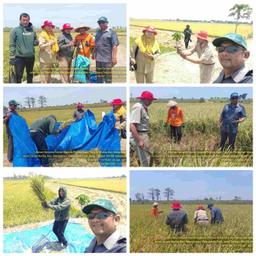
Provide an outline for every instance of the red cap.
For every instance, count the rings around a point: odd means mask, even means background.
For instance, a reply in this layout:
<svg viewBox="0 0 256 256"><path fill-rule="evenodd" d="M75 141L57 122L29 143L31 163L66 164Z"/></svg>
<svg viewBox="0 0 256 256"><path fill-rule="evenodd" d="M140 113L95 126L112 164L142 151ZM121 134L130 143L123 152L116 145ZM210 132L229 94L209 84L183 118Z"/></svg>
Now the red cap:
<svg viewBox="0 0 256 256"><path fill-rule="evenodd" d="M62 30L68 29L73 30L73 28L69 23L65 23L62 28L61 30L64 31Z"/></svg>
<svg viewBox="0 0 256 256"><path fill-rule="evenodd" d="M153 94L149 91L144 91L140 94L142 95L136 98L148 100L156 100L156 98L154 98Z"/></svg>
<svg viewBox="0 0 256 256"><path fill-rule="evenodd" d="M51 21L47 20L45 20L43 25L40 27L43 28L46 26L51 26L52 28L56 28L55 27Z"/></svg>
<svg viewBox="0 0 256 256"><path fill-rule="evenodd" d="M201 38L200 39L208 41L208 33L205 31L201 31L197 34L197 38Z"/></svg>
<svg viewBox="0 0 256 256"><path fill-rule="evenodd" d="M79 101L76 105L76 108L79 109L83 109L84 107L85 106L81 103Z"/></svg>
<svg viewBox="0 0 256 256"><path fill-rule="evenodd" d="M155 34L156 36L157 33L154 27L150 26L148 26L144 28L143 33L146 32L150 32Z"/></svg>
<svg viewBox="0 0 256 256"><path fill-rule="evenodd" d="M124 103L121 99L117 98L118 99L113 99L113 101L111 103L112 106L119 105L124 105Z"/></svg>
<svg viewBox="0 0 256 256"><path fill-rule="evenodd" d="M179 201L174 201L171 206L172 209L180 209L181 207L181 205Z"/></svg>

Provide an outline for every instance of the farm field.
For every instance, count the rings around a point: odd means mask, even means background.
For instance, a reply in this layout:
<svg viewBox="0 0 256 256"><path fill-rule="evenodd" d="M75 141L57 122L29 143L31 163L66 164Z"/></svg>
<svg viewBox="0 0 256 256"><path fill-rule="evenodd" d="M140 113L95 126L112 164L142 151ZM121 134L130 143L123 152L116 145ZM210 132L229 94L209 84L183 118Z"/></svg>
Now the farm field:
<svg viewBox="0 0 256 256"><path fill-rule="evenodd" d="M113 83L125 82L126 70L126 33L122 31L118 32L118 37L120 42L118 54L118 63L113 69ZM8 83L9 63L9 51L8 47L9 43L9 36L10 32L5 31L4 33L3 31L3 42L4 62L4 66L3 75L4 83ZM34 73L35 71L34 78L34 83L40 83L39 68L40 70L39 57L39 48L35 46L35 56ZM58 73L57 73L53 76L52 81L52 83L60 83L60 78ZM95 61L93 61L91 65L91 70L95 70ZM23 81L25 81L26 77L25 73L24 71ZM76 33L72 33L73 38L78 34ZM56 32L56 36L57 36L61 33L60 32ZM94 34L94 31L90 33Z"/></svg>
<svg viewBox="0 0 256 256"><path fill-rule="evenodd" d="M153 204L131 204L130 209L130 252L151 253L188 253L203 252L207 253L248 252L252 252L253 243L252 238L252 205L248 204L221 204L216 203L217 207L221 208L225 222L221 225L210 225L206 227L199 227L194 225L193 221L193 217L196 206L195 204L183 204L183 210L187 212L189 221L186 232L178 236L172 233L165 223L166 216L170 211L168 203L160 203L159 208L163 213L156 219L150 216L150 211ZM208 218L210 214L208 210Z"/></svg>
<svg viewBox="0 0 256 256"><path fill-rule="evenodd" d="M224 106L227 102L212 102L208 101L200 103L194 103L178 102L179 106L183 109L185 121L183 132L183 136L180 144L175 144L170 140L169 129L164 127L167 116L167 111L166 102L155 102L149 107L150 123L150 137L151 151L153 159L153 166L182 166L187 167L191 166L200 167L206 166L213 167L221 166L225 167L244 166L252 166L252 145L253 141L252 122L252 103L242 102L246 110L247 119L239 125L239 128L234 152L227 151L223 153L219 151L219 142L220 138L218 121L221 112ZM132 166L139 166L133 153L130 161ZM134 104L132 101L131 106Z"/></svg>

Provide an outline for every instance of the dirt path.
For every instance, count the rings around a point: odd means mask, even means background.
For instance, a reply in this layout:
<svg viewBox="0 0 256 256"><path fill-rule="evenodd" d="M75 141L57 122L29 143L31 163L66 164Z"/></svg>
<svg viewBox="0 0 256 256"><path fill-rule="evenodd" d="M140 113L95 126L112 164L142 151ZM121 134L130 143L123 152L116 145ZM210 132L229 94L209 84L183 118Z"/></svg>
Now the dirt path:
<svg viewBox="0 0 256 256"><path fill-rule="evenodd" d="M80 209L80 206L75 199L79 194L85 194L89 197L91 201L93 201L99 198L106 198L110 199L117 208L120 213L121 217L121 224L125 225L127 222L126 217L127 219L126 211L127 199L125 194L110 192L99 190L85 188L81 188L69 185L63 185L67 188L68 194L68 196L72 202L72 204L75 208ZM50 181L47 181L46 186L49 189L55 193L57 192L59 188L62 184Z"/></svg>

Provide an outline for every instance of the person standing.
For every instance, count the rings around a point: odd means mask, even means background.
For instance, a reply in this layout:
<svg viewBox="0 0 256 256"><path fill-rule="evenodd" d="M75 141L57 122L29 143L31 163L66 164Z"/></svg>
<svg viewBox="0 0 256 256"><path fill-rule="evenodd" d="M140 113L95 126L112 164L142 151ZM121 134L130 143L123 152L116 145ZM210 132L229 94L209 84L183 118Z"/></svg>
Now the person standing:
<svg viewBox="0 0 256 256"><path fill-rule="evenodd" d="M55 219L53 227L53 231L56 236L57 236L58 240L59 243L63 245L64 248L67 247L68 243L64 235L64 234L69 218L71 206L71 202L69 198L68 200L67 193L67 191L65 187L60 187L58 191L58 197L55 199L49 202L44 201L42 202L42 206L47 209L48 208L54 210L54 215Z"/></svg>
<svg viewBox="0 0 256 256"><path fill-rule="evenodd" d="M12 29L10 33L9 44L9 64L15 66L16 82L18 83L22 83L22 80L25 67L26 69L27 79L27 83L33 83L33 72L35 57L35 47L39 44L36 33L30 20L30 16L26 13L22 13L20 16L20 22L19 26Z"/></svg>
<svg viewBox="0 0 256 256"><path fill-rule="evenodd" d="M153 83L154 74L155 66L155 62L157 58L160 54L160 47L158 42L156 38L157 33L155 29L151 26L146 26L143 31L143 35L135 39L135 42L132 48L131 53L131 62L133 66L136 66L135 72L136 82L139 83Z"/></svg>
<svg viewBox="0 0 256 256"><path fill-rule="evenodd" d="M95 39L95 46L94 55L96 60L96 64L97 82L100 83L112 83L112 67L114 67L117 63L117 55L119 43L118 37L116 32L110 28L109 27L108 23L109 23L108 19L105 17L100 17L97 22L99 26L99 30L96 32Z"/></svg>
<svg viewBox="0 0 256 256"><path fill-rule="evenodd" d="M158 205L159 206L158 202L154 202L152 208L151 209L151 213L152 217L157 218L161 212L162 214L163 212L164 211L159 211Z"/></svg>
<svg viewBox="0 0 256 256"><path fill-rule="evenodd" d="M184 38L185 48L188 49L189 43L189 42L193 41L191 39L192 34L192 30L190 29L190 25L186 25L186 27L183 32L184 36Z"/></svg>
<svg viewBox="0 0 256 256"><path fill-rule="evenodd" d="M149 134L148 136L149 130L149 125L150 127L148 108L152 103L156 99L150 91L143 91L138 99L141 101L133 105L131 112L130 123L131 137L130 142L132 147L136 153L139 161L140 166L149 167L151 158L150 155L150 149Z"/></svg>
<svg viewBox="0 0 256 256"><path fill-rule="evenodd" d="M228 148L232 150L234 150L235 146L235 142L238 131L238 125L243 122L246 118L246 114L244 106L238 103L239 98L238 93L232 93L230 96L230 103L224 106L222 113L221 113L219 122L220 124L220 133L221 135L220 148L223 152L226 142L227 138L228 140Z"/></svg>
<svg viewBox="0 0 256 256"><path fill-rule="evenodd" d="M73 28L69 23L65 23L61 29L62 33L57 38L59 49L58 57L60 74L62 84L63 83L70 83L70 79L71 65L74 49L74 45L73 40L71 33L73 29Z"/></svg>
<svg viewBox="0 0 256 256"><path fill-rule="evenodd" d="M220 208L214 207L214 204L208 204L207 208L210 210L211 214L211 224L222 224L224 221L224 219Z"/></svg>
<svg viewBox="0 0 256 256"><path fill-rule="evenodd" d="M54 65L57 61L56 57L59 51L59 47L58 44L57 39L53 31L55 27L51 21L46 20L41 27L42 29L41 33L39 35L39 49L40 73L41 83L50 83L51 81L51 76Z"/></svg>
<svg viewBox="0 0 256 256"><path fill-rule="evenodd" d="M178 144L181 140L182 136L182 126L184 122L184 117L183 112L181 108L177 106L177 102L172 100L170 100L167 105L168 109L169 107L168 114L166 122L166 125L170 125L171 133L171 139L173 139L175 143L178 142Z"/></svg>
<svg viewBox="0 0 256 256"><path fill-rule="evenodd" d="M199 31L201 32L197 34L197 42L195 46L192 49L184 51L180 51L178 52L182 58L186 60L195 64L199 64L200 70L200 83L211 83L215 64L215 60L212 49L210 48L208 40L208 33L204 31ZM190 56L197 52L197 57Z"/></svg>

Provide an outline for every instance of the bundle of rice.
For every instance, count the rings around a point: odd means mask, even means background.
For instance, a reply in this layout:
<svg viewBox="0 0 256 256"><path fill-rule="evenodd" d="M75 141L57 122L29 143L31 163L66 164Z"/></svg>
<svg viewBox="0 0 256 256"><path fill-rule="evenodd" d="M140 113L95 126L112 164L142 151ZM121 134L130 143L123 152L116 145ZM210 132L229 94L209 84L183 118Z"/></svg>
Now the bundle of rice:
<svg viewBox="0 0 256 256"><path fill-rule="evenodd" d="M46 197L44 185L44 177L42 176L35 176L31 177L31 187L33 191L40 201L41 202L42 202L46 201Z"/></svg>

